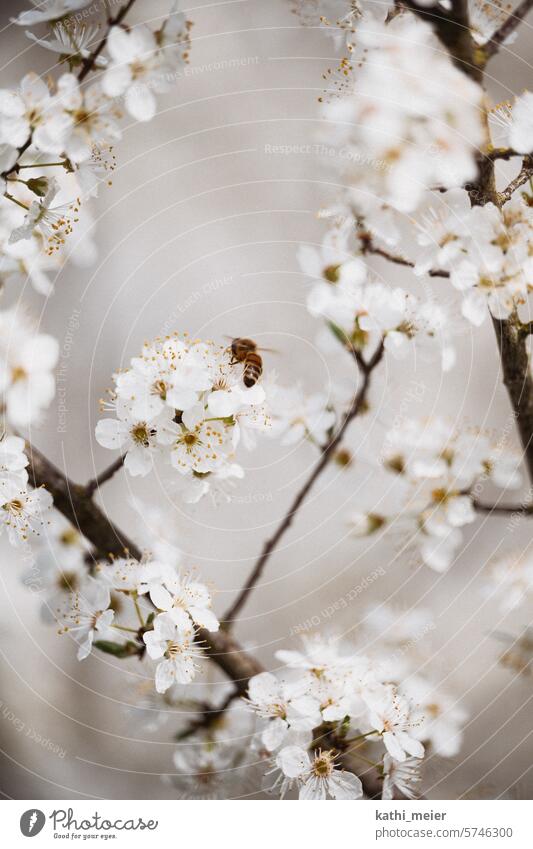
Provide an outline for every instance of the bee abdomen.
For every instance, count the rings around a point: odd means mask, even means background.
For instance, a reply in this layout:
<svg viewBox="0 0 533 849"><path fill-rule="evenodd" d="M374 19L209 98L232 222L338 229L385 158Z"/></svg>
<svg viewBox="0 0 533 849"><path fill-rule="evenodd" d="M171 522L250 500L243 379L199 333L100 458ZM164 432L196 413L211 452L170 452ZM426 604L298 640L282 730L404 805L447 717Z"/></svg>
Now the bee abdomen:
<svg viewBox="0 0 533 849"><path fill-rule="evenodd" d="M262 360L260 355L254 352L250 352L246 357L244 365L243 377L243 381L246 387L250 388L254 386L262 373Z"/></svg>

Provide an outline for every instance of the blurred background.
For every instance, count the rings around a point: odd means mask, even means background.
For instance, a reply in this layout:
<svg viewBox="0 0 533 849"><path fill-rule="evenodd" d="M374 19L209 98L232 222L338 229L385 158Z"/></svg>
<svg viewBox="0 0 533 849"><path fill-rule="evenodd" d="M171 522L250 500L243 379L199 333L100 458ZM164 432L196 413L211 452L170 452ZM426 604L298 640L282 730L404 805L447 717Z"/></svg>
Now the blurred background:
<svg viewBox="0 0 533 849"><path fill-rule="evenodd" d="M185 7L194 24L190 65L169 93L158 98L159 113L150 124L127 122L111 184L93 204L94 230L71 237L73 251L94 239L99 255L88 269L65 266L47 302L26 287L23 295L43 329L57 337L61 347L59 380L65 412L52 405L42 426L30 433L32 441L76 481L85 482L110 463L114 455L95 444L94 428L112 372L138 353L144 340L174 329L221 341L224 336L248 335L280 353L265 356L265 372L274 370L284 385L300 381L307 392L331 392L354 381L352 365L338 353L326 356L315 343L319 326L304 307L310 281L300 272L296 254L301 243L318 245L326 228L316 212L334 198L339 181L324 155L308 147L317 141L322 74L336 63L334 43L316 27L302 27L289 0L230 0ZM431 759L427 795L434 798L532 796L531 680L498 665L502 647L490 632L517 634L529 623L526 607L503 620L496 598L486 594L486 566L501 543L508 519L483 517L466 528L464 546L449 572L440 576L421 564L413 548L398 556L398 539L354 540L347 521L350 512L387 499L386 484L373 459L395 417L437 414L509 434L510 445L518 448L491 326L487 323L479 330L462 327L457 333L458 365L447 375L421 357L399 364L389 359L372 386L370 412L352 426L346 443L355 457L350 468L330 467L270 562L262 582L244 610L235 635L271 669L276 669L275 650L298 646L297 627L315 616L322 631L355 640L366 606L385 600L401 609L419 605L432 611L436 624L424 647L434 679L469 712L463 748L457 759ZM163 728L149 733L131 710L137 687L150 680L152 670L135 660L120 662L96 652L79 664L72 644L41 620L39 594L28 592L21 581L28 567L2 536L0 639L0 757L2 794L14 798L167 798L177 793L162 777L173 772L172 716ZM141 543L145 529L130 500L135 496L151 507L164 506L168 532L191 563L216 586L215 609L220 615L245 581L265 538L270 535L317 456L311 444L285 448L274 440L265 440L258 451L238 454L247 472L228 503L215 504L209 499L185 508L155 476L138 480L119 473L98 497L112 518ZM0 13L3 86L13 86L31 68L46 76L54 57L31 43L9 19L30 4L4 0ZM532 26L525 24L516 42L490 64L490 85L496 102L531 86ZM156 25L168 10L168 0L138 0L128 20ZM385 572L343 609L323 615L379 566ZM412 276L377 259L374 272L390 282L413 288ZM525 549L531 535L526 522L518 523L506 548ZM435 280L445 303L452 299L445 281ZM194 686L199 694L209 681L206 675Z"/></svg>

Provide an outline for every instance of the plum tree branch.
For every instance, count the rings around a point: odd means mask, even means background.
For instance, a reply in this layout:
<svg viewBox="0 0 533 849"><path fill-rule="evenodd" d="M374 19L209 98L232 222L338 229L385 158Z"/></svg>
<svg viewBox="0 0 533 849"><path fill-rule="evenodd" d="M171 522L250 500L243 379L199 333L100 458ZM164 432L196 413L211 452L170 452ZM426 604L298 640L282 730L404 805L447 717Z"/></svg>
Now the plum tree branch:
<svg viewBox="0 0 533 849"><path fill-rule="evenodd" d="M138 546L111 521L87 494L86 487L72 482L65 473L47 459L41 452L26 440L26 452L30 462L28 472L32 486L37 487L44 485L54 498L54 505L93 546L95 555L105 559L127 554L137 559L142 558L142 553ZM198 634L198 642L204 646L206 653L221 670L233 681L239 693L243 693L250 678L264 670L258 661L242 649L232 636L224 632L214 633L201 629Z"/></svg>
<svg viewBox="0 0 533 849"><path fill-rule="evenodd" d="M106 46L111 28L120 24L131 9L136 0L130 0L122 7L121 7L115 16L108 19L106 32L104 36L97 46L82 63L81 69L78 75L78 81L82 82L89 73L93 70L97 59Z"/></svg>
<svg viewBox="0 0 533 849"><path fill-rule="evenodd" d="M125 457L121 456L111 464L102 472L93 479L88 482L85 487L85 492L88 497L92 497L96 490L97 490L105 483L113 477L117 471L123 468Z"/></svg>
<svg viewBox="0 0 533 849"><path fill-rule="evenodd" d="M523 0L503 23L484 47L486 58L488 60L498 52L501 46L520 24L533 7L533 0Z"/></svg>
<svg viewBox="0 0 533 849"><path fill-rule="evenodd" d="M416 263L400 255L392 253L374 244L371 234L365 231L364 232L358 231L357 234L361 242L363 254L370 254L379 256L394 264L410 268L414 268ZM435 277L450 278L450 272L443 269L431 269L426 272L430 277Z"/></svg>
<svg viewBox="0 0 533 849"><path fill-rule="evenodd" d="M345 415L337 432L323 449L320 459L307 479L295 497L287 512L274 533L265 543L261 553L255 564L246 586L242 589L237 598L224 615L223 622L226 628L230 627L232 623L240 612L260 578L267 563L280 541L291 525L294 519L319 477L334 455L349 425L365 406L372 372L382 359L384 348L383 341L367 363L357 351L352 352L358 363L362 373L363 379L350 408Z"/></svg>
<svg viewBox="0 0 533 849"><path fill-rule="evenodd" d="M522 330L523 326L515 313L507 319L492 318L500 356L503 378L513 408L530 478L533 483L533 383L525 335ZM428 20L440 40L448 49L453 60L463 72L482 85L487 51L480 50L474 41L471 34L467 0L455 0L449 13L423 8L408 0L405 5L423 19ZM473 205L483 205L490 202L500 207L507 198L505 194L500 194L496 187L494 160L490 155L482 155L478 161L478 179L468 188ZM524 0L510 18L498 31L493 40L498 44L512 32L533 5L533 0Z"/></svg>

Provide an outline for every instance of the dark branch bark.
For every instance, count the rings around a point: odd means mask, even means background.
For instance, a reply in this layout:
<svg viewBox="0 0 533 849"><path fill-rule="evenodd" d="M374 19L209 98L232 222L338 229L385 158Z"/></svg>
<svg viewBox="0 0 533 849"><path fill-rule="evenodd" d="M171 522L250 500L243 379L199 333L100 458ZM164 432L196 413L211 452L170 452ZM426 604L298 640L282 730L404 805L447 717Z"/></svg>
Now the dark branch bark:
<svg viewBox="0 0 533 849"><path fill-rule="evenodd" d="M224 625L229 626L235 620L254 588L257 584L268 561L281 539L289 528L292 522L317 480L334 455L349 425L364 407L370 382L371 373L381 360L384 350L382 342L367 364L358 354L356 359L362 370L363 380L350 409L346 414L336 434L324 448L321 457L310 475L294 499L288 511L282 520L272 537L267 540L250 576L248 583L241 591L236 600L230 607L224 617Z"/></svg>
<svg viewBox="0 0 533 849"><path fill-rule="evenodd" d="M512 317L506 320L492 319L500 353L503 375L503 380L513 407L531 482L533 480L533 382L525 337L521 330L521 325L516 318Z"/></svg>
<svg viewBox="0 0 533 849"><path fill-rule="evenodd" d="M520 504L516 505L498 504L487 504L474 500L473 503L474 508L477 512L489 514L503 515L507 516L512 515L520 515L529 516L533 515L533 504Z"/></svg>
<svg viewBox="0 0 533 849"><path fill-rule="evenodd" d="M514 411L530 478L533 483L533 383L523 327L515 315L505 320L492 319L500 354L504 382ZM423 18L430 21L438 37L449 50L452 57L465 73L478 82L482 84L485 55L481 55L470 34L470 25L466 0L457 0L448 18L429 9L422 9L408 1L406 6ZM493 157L484 155L478 160L479 172L476 182L468 187L472 204L482 205L491 202L500 207L506 198L497 192ZM520 22L533 4L533 0L525 0L518 8L512 17L514 24L507 34ZM503 25L497 37L501 37L507 24Z"/></svg>
<svg viewBox="0 0 533 849"><path fill-rule="evenodd" d="M505 40L509 37L520 24L533 6L533 0L523 0L509 16L484 47L487 60L496 54Z"/></svg>
<svg viewBox="0 0 533 849"><path fill-rule="evenodd" d="M49 461L38 449L26 441L26 452L30 462L28 470L31 484L35 487L44 485L54 498L54 506L93 544L95 556L106 559L122 556L126 553L137 559L141 559L142 553L138 546L119 529L86 494L86 487L73 483L66 474ZM200 630L198 634L198 642L204 646L206 653L221 670L234 682L239 693L243 693L247 686L249 678L263 671L262 666L252 656L245 652L231 636L223 632L216 633Z"/></svg>
<svg viewBox="0 0 533 849"><path fill-rule="evenodd" d="M533 177L533 157L529 156L524 157L521 169L519 173L500 194L500 203L504 203L511 199L512 196L517 189Z"/></svg>
<svg viewBox="0 0 533 849"><path fill-rule="evenodd" d="M362 252L365 254L370 254L382 257L392 263L411 268L416 267L414 262L400 255L394 254L386 250L375 245L370 234L365 232L358 232L358 236L362 244ZM426 273L431 277L436 277L449 278L451 274L447 271L442 269L431 269Z"/></svg>
<svg viewBox="0 0 533 849"><path fill-rule="evenodd" d="M108 467L99 475L87 483L85 490L87 496L92 497L96 490L100 488L102 485L113 477L117 471L121 469L124 463L125 457L121 456L113 463Z"/></svg>
<svg viewBox="0 0 533 849"><path fill-rule="evenodd" d="M466 74L479 83L482 78L482 57L473 40L471 35L467 0L454 0L452 7L448 13L439 7L425 7L419 6L411 0L402 0L406 8L410 10L419 17L429 23L440 40L447 48L455 65Z"/></svg>
<svg viewBox="0 0 533 849"><path fill-rule="evenodd" d="M78 75L78 79L81 83L85 78L94 68L96 60L102 52L106 46L110 30L112 26L119 25L128 13L134 4L135 0L129 0L117 13L114 17L109 17L106 33L93 52L83 61L81 69Z"/></svg>

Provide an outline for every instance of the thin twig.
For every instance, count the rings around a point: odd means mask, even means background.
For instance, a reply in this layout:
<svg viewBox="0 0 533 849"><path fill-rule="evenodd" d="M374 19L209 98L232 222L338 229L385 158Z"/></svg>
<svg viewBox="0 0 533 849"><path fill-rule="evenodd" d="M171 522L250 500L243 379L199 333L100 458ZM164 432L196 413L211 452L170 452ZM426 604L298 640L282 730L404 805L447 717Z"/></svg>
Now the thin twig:
<svg viewBox="0 0 533 849"><path fill-rule="evenodd" d="M493 35L491 39L485 44L483 49L486 56L487 60L496 54L501 46L514 31L533 7L533 0L523 0Z"/></svg>
<svg viewBox="0 0 533 849"><path fill-rule="evenodd" d="M188 738L197 732L203 730L207 730L219 721L221 717L225 714L231 704L240 694L239 689L233 689L226 697L220 706L216 707L206 707L203 712L202 718L191 723L181 732L176 735L176 741L180 742Z"/></svg>
<svg viewBox="0 0 533 849"><path fill-rule="evenodd" d="M372 238L369 233L360 233L359 231L358 235L362 243L362 250L364 254L370 254L379 256L387 260L392 263L411 268L415 268L415 262L400 255L393 254L386 250L377 246L373 243ZM426 272L430 277L436 277L449 278L451 272L441 269L431 269Z"/></svg>
<svg viewBox="0 0 533 849"><path fill-rule="evenodd" d="M348 412L346 413L336 434L323 450L321 457L302 487L297 494L287 512L273 535L265 543L246 585L241 591L237 598L227 611L223 618L224 625L228 627L237 616L248 599L252 591L257 584L268 561L281 539L289 528L292 522L320 475L334 455L349 425L365 406L372 371L378 365L382 358L384 350L382 342L367 364L359 355L354 353L361 368L363 377L361 385Z"/></svg>
<svg viewBox="0 0 533 849"><path fill-rule="evenodd" d="M97 59L106 46L110 30L112 27L120 24L134 4L135 0L129 0L129 2L119 10L115 16L109 18L106 33L95 49L91 53L82 63L81 69L78 75L78 81L82 82L85 78L93 69Z"/></svg>
<svg viewBox="0 0 533 849"><path fill-rule="evenodd" d="M125 457L121 456L101 473L87 483L85 490L88 497L92 497L92 496L96 490L115 475L115 473L121 469L124 463Z"/></svg>
<svg viewBox="0 0 533 849"><path fill-rule="evenodd" d="M473 506L476 511L481 513L505 515L522 515L529 516L533 515L533 504L529 503L525 504L512 505L502 504L487 504L474 500L473 502Z"/></svg>
<svg viewBox="0 0 533 849"><path fill-rule="evenodd" d="M106 559L127 555L141 560L142 553L138 546L119 529L86 494L86 487L73 482L35 447L26 440L26 453L30 461L28 469L31 484L35 487L45 486L54 498L54 505L85 538L93 544L95 556ZM234 683L239 693L244 693L250 678L264 670L257 660L243 649L232 636L222 631L215 633L200 629L196 638L207 654L213 661Z"/></svg>
<svg viewBox="0 0 533 849"><path fill-rule="evenodd" d="M506 161L512 159L510 158L518 157L523 155L511 148L494 148L485 154L486 158L487 158L493 161L500 160Z"/></svg>
<svg viewBox="0 0 533 849"><path fill-rule="evenodd" d="M106 45L111 27L117 25L122 21L133 5L136 0L129 0L129 2L119 10L115 17L109 18L106 33L98 45L92 53L83 60L81 69L78 75L78 81L82 82L89 73L94 67L96 60ZM9 169L1 174L2 177L7 177L9 173L17 170L18 162L22 156L32 144L32 133L24 144L18 148L18 153L17 162Z"/></svg>
<svg viewBox="0 0 533 849"><path fill-rule="evenodd" d="M530 180L533 175L533 158L529 156L524 157L521 169L519 173L508 185L503 191L499 193L500 201L502 204L511 199L512 196L517 189L529 180Z"/></svg>

